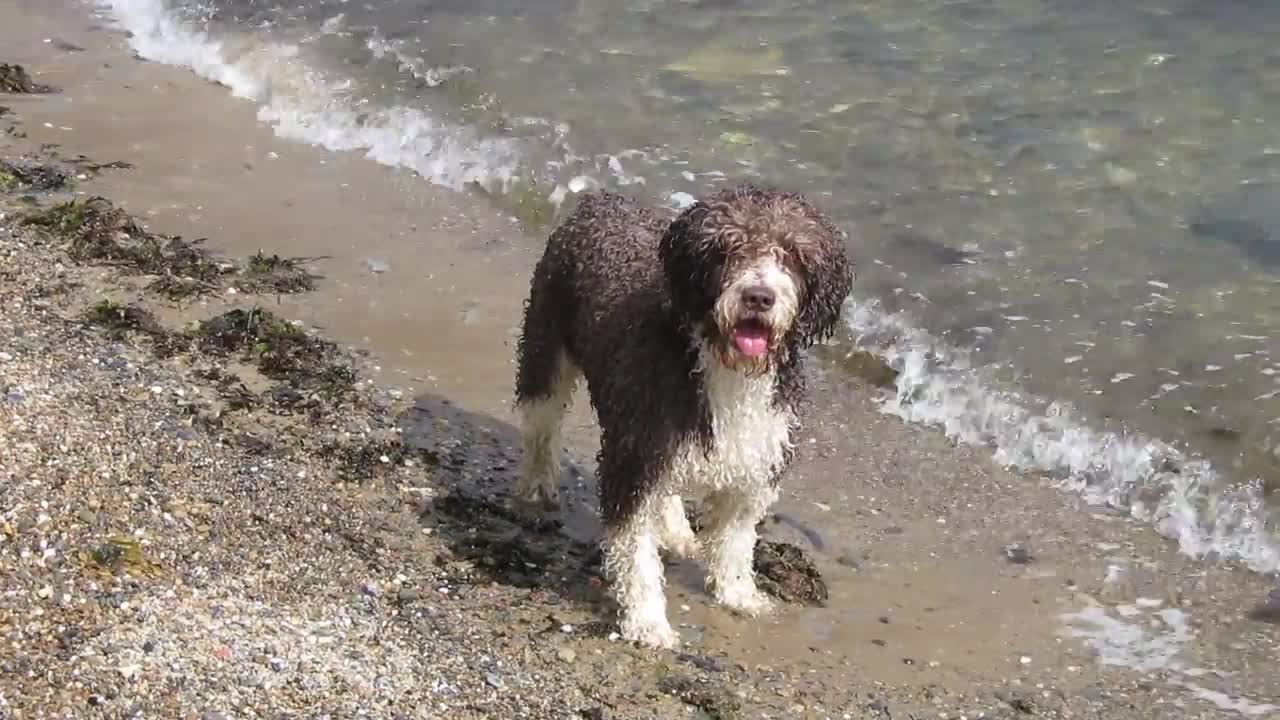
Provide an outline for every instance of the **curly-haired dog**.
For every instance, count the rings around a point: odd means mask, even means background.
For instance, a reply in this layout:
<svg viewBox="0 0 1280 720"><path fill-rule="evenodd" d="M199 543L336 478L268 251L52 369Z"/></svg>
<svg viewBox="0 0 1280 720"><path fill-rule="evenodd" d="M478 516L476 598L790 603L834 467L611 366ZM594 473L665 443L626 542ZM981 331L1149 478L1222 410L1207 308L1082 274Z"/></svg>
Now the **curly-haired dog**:
<svg viewBox="0 0 1280 720"><path fill-rule="evenodd" d="M579 377L583 375L602 431L598 470L605 535L605 567L616 588L623 637L653 646L672 647L678 640L667 619L660 547L687 557L698 553L699 544L685 515L681 495L705 497L708 585L719 602L752 616L770 607L754 581L753 560L757 524L777 497L778 480L792 460L804 385L801 350L832 334L853 279L842 235L825 215L798 195L744 184L704 198L671 220L614 193L585 194L571 215L554 231L534 272L518 350L517 407L522 413L525 459L518 494L550 508L558 506L560 427Z"/></svg>

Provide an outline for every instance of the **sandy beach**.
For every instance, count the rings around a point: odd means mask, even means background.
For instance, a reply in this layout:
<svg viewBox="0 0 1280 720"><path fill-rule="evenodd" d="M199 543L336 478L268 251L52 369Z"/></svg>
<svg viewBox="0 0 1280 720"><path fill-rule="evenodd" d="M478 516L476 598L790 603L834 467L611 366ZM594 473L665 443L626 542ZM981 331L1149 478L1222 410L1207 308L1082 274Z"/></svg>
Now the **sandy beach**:
<svg viewBox="0 0 1280 720"><path fill-rule="evenodd" d="M512 341L539 239L479 197L443 189L361 157L277 139L250 104L181 69L137 60L124 37L87 13L20 0L0 8L0 62L20 64L55 93L0 94L0 157L6 164L0 235L0 718L89 717L202 718L1203 718L1280 717L1280 682L1275 673L1280 611L1274 580L1213 558L1189 559L1153 530L1105 508L1091 508L1054 481L1001 469L984 449L965 448L878 412L879 388L828 363L814 363L815 402L797 464L764 537L800 549L820 573L828 595L820 605L786 603L764 620L740 620L709 603L696 565L672 564L667 591L683 646L677 654L648 651L618 641L595 547L593 468L595 429L582 401L567 427L566 510L541 522L511 512L505 503L519 451L511 410ZM165 239L160 261L83 251L83 221L36 223L60 203L100 196L89 216L138 243L178 235L210 255L184 261ZM167 293L156 281L207 272L200 292ZM316 277L282 293L276 281L302 267ZM255 253L304 261L262 266Z"/></svg>

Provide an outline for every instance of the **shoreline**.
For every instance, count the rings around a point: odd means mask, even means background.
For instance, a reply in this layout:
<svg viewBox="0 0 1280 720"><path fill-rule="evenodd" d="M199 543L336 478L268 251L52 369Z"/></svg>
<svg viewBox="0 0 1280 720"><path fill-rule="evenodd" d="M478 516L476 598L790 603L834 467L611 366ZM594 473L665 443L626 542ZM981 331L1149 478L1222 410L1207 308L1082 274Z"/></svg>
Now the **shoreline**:
<svg viewBox="0 0 1280 720"><path fill-rule="evenodd" d="M374 351L359 376L413 384L394 391L369 388L368 412L315 424L256 410L242 446L192 428L202 451L234 468L263 462L250 448L283 444L285 460L234 502L210 503L207 490L220 481L193 469L203 485L168 509L146 482L93 509L124 528L136 522L172 573L202 548L203 538L169 542L166 528L202 513L223 523L223 543L251 556L218 558L229 569L214 586L279 652L253 651L243 664L213 655L221 671L170 643L156 659L128 654L130 674L105 666L117 693L98 713L117 713L131 700L144 703L149 671L174 661L237 687L205 691L283 703L287 683L270 681L303 641L268 629L281 606L296 610L289 622L311 633L308 589L320 589L321 610L363 629L343 636L348 647L367 648L376 631L353 616L395 621L399 655L383 659L397 698L441 675L423 645L443 626L468 627L520 672L542 667L533 683L473 667L476 653L460 640L452 650L472 656L453 666L474 697L543 703L510 711L534 717L572 717L577 708L553 702L568 697L613 717L676 717L695 707L727 717L876 717L926 711L935 716L1167 717L1173 706L1185 717L1239 717L1186 684L1258 707L1280 694L1265 669L1276 628L1242 618L1269 584L1229 566L1179 559L1155 533L1087 508L1046 484L1000 470L980 451L952 447L936 434L878 415L871 389L849 380L819 377L820 392L854 398L817 411L802 465L789 483L769 534L808 549L833 591L824 610L791 609L757 626L704 606L694 568L672 568L673 610L682 606L688 657L643 653L608 640L608 614L591 579L590 487L578 482L564 532L522 526L494 506L518 457L504 405L510 354L501 352L520 293L495 282L498 276L523 284L529 248L510 222L450 195L366 162L276 141L221 92L177 70L123 59L117 39L73 36L81 71L105 59L115 67L55 96L5 97L26 139L9 136L6 160L52 137L100 162L123 159L137 168L100 171L78 183L86 193L108 195L164 232L209 231L211 245L231 258L259 251L332 256L308 265L325 276L316 292L269 298L273 313ZM170 332L231 306L236 295L185 303L158 300L114 269L76 265L19 232L5 268L38 274L36 287L14 287L12 307L40 307L34 288L84 283L55 297L38 322L6 313L5 323L39 339L52 365L4 368L48 389L74 377L75 354L129 357L128 379L92 376L90 396L122 384L140 397L111 396L111 407L143 424L173 420L148 388L167 384L224 402L217 385L174 360L158 363L146 353L83 328L64 338L55 331L106 296L147 306ZM1098 650L1054 627L1062 613L1142 606L1138 598L1154 599L1191 617L1179 652L1214 661L1208 680L1165 666L1108 670L1097 665ZM147 644L138 631L187 632L161 618L215 620L187 578L120 579L134 599L107 624L104 643ZM390 254L406 236L425 260L449 263L440 285L378 271L353 263L371 249ZM179 134L191 110L156 119L156 109L181 100L222 113L222 131L207 130L201 148ZM563 579L530 589L527 568L501 565L515 535ZM134 127L62 131L40 119L130 111ZM369 439L335 467L320 438L352 432L353 422ZM592 427L579 407L568 429L571 458L591 458ZM327 504L340 502L359 528L311 528ZM254 158L213 163L237 133L252 133ZM162 97L135 103L148 91L114 86L129 75L170 83ZM338 213L324 210L339 179L365 192ZM1117 545L1130 568L1123 588L1104 582L1117 558L1102 545ZM37 582L9 593L58 613ZM95 534L77 526L78 508L56 532L81 544ZM168 144L137 147L140 128L166 128ZM344 472L372 466L377 482L332 482ZM269 392L270 384L232 362L249 392ZM477 518L489 545L476 546L459 514ZM284 181L324 159L325 180ZM315 677L342 678L339 657L326 657ZM1024 565L1001 552L1017 542L1035 558ZM360 222L380 214L386 224L356 238ZM425 237L404 234L422 218L437 221ZM548 612L576 629L568 634L543 622ZM414 439L407 454L386 444L398 436ZM17 57L37 70L61 60ZM133 373L157 373L165 379L144 386ZM23 467L34 474L46 458L33 455ZM66 502L95 486L72 484ZM477 708L445 717L495 716ZM440 503L461 487L477 492ZM980 583L996 595L957 586ZM126 432L113 442L138 443Z"/></svg>

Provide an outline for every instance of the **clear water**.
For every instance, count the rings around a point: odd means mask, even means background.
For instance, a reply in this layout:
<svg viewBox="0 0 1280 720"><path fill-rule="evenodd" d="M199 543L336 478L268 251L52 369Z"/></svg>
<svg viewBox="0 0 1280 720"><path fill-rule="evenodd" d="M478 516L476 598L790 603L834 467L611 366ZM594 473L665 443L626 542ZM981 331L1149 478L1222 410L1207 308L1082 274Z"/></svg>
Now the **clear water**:
<svg viewBox="0 0 1280 720"><path fill-rule="evenodd" d="M429 179L461 189L477 185L537 226L577 190L599 186L618 187L674 207L730 178L751 177L810 193L857 235L859 333L914 364L892 405L903 416L961 428L952 434L1017 452L1005 456L1105 488L1108 501L1145 505L1173 536L1197 529L1191 549L1255 552L1254 567L1276 569L1276 520L1265 495L1280 484L1280 339L1280 5L1262 0L1109 2L1105 0L365 0L100 0L126 20L145 56L186 64L263 102L263 117L285 134L338 149L363 148L379 161L412 167ZM1028 432L1052 426L1059 435L1052 458ZM198 34L205 52L173 44L174 28ZM947 393L931 392L924 372L950 378ZM987 399L952 391L979 382Z"/></svg>

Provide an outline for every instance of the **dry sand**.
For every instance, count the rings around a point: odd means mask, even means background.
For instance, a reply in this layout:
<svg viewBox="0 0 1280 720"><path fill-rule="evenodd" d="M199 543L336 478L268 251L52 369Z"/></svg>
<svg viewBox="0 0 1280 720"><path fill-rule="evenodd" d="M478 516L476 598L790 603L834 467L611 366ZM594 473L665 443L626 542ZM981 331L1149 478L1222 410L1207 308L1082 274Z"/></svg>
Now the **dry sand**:
<svg viewBox="0 0 1280 720"><path fill-rule="evenodd" d="M598 585L590 482L594 429L581 407L570 418L570 492L562 528L512 516L501 505L517 456L510 412L511 339L538 242L477 198L452 193L361 158L281 141L256 120L253 106L178 69L135 61L123 39L83 15L23 0L0 9L0 48L59 94L2 96L5 160L22 156L84 174L71 189L36 196L43 207L71 193L106 195L155 231L202 239L228 259L257 252L319 257L308 266L323 276L314 292L281 296L231 293L174 301L145 290L145 281L119 268L73 262L57 242L14 224L21 191L7 195L0 318L1 438L0 553L0 594L0 717L397 717L1078 717L1127 718L1280 716L1275 626L1250 617L1273 583L1229 565L1180 557L1163 538L1115 513L1087 507L1046 480L1006 472L988 456L877 413L874 387L818 371L816 405L802 452L767 534L809 552L830 589L825 607L785 606L765 621L739 620L706 603L696 566L672 566L669 597L688 655L648 652L610 640L611 608ZM146 333L112 334L83 322L84 312L105 297L147 308L169 333L232 308L262 306L357 351L360 387L340 402L284 403L278 383L243 362L194 349L159 359ZM134 167L84 172L65 161L78 155ZM1077 636L1104 627L1109 640ZM129 563L100 563L128 550Z"/></svg>

